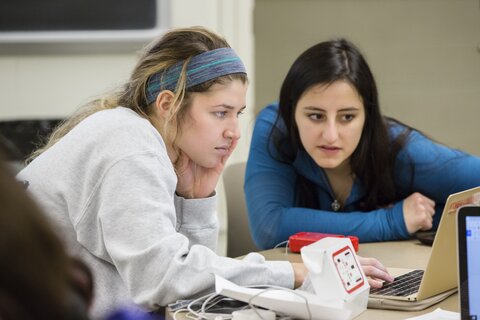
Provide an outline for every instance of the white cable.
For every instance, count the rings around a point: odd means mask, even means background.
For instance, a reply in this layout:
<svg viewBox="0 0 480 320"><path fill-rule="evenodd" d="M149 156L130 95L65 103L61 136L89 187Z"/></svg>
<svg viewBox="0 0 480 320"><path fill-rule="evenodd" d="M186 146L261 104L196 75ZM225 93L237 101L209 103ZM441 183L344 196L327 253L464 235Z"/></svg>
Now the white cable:
<svg viewBox="0 0 480 320"><path fill-rule="evenodd" d="M211 293L204 296L198 298L192 301L187 305L186 309L181 309L181 311L187 311L186 318L191 319L199 320L201 319L214 320L219 318L227 320L232 318L232 313L208 313L208 310L218 304L223 300L231 298L220 295L216 293ZM193 306L202 301L203 301L200 308L196 310L193 309ZM174 320L176 320L175 317L179 310L174 313Z"/></svg>
<svg viewBox="0 0 480 320"><path fill-rule="evenodd" d="M201 312L202 314L206 314L206 312L205 308L208 303L215 298L219 296L217 294L213 294L208 297L207 298L202 304L201 308ZM211 303L213 304L208 307L209 308L210 308L218 303L221 299L216 299L218 300Z"/></svg>
<svg viewBox="0 0 480 320"><path fill-rule="evenodd" d="M192 315L190 312L187 312L185 316L187 319L188 319L196 320L201 319L197 317Z"/></svg>
<svg viewBox="0 0 480 320"><path fill-rule="evenodd" d="M207 299L211 296L214 295L212 296L218 295L216 293L212 293L208 294L190 302L187 307L189 313L197 317L193 319L205 319L209 320L209 318L204 316L193 309L192 306L196 303L202 301L203 299ZM189 314L187 314L186 317L189 317Z"/></svg>
<svg viewBox="0 0 480 320"><path fill-rule="evenodd" d="M308 315L308 319L311 320L312 316L309 304L307 298L299 293L293 290L281 287L270 285L268 285L267 288L257 293L249 298L248 303L249 305L260 318L261 319L263 319L261 315L258 312L252 303L253 303L253 299L269 291L277 290L286 291L294 294L300 297L305 300L305 303Z"/></svg>
<svg viewBox="0 0 480 320"><path fill-rule="evenodd" d="M274 249L279 247L283 245L284 244L286 244L285 249L285 255L288 255L289 244L289 240L287 240L282 242L281 242L274 246Z"/></svg>
<svg viewBox="0 0 480 320"><path fill-rule="evenodd" d="M195 320L199 320L203 319L210 320L214 320L219 318L227 320L232 319L232 314L212 313L207 313L208 310L218 304L227 297L225 297L216 293L211 293L191 301L186 307L175 311L172 319L177 320L177 314L180 312L187 312L184 318ZM261 319L263 319L262 315L257 311L258 307L253 304L254 299L269 291L278 290L286 291L294 294L304 299L308 315L308 319L312 319L310 307L306 297L295 291L290 289L272 285L253 285L246 287L253 288L261 288L264 289L249 298L248 305L257 315ZM292 317L282 314L278 320L288 320ZM193 306L203 300L200 309L194 310ZM243 308L241 310L246 308L246 306Z"/></svg>
<svg viewBox="0 0 480 320"><path fill-rule="evenodd" d="M213 307L222 301L225 300L225 297L217 294L213 294L210 296L202 303L201 312L200 314L207 316L212 316L215 318L219 316L223 319L231 319L232 315L231 314L217 313L213 314L205 312L209 309ZM210 301L214 299L217 298L216 301L210 302ZM210 305L206 306L210 303Z"/></svg>
<svg viewBox="0 0 480 320"><path fill-rule="evenodd" d="M288 244L288 240L281 242L274 246L274 248L277 248L282 245L286 243Z"/></svg>
<svg viewBox="0 0 480 320"><path fill-rule="evenodd" d="M178 313L181 312L188 312L188 309L184 308L183 309L179 309L174 312L173 317L174 320L177 320L177 318L176 318Z"/></svg>

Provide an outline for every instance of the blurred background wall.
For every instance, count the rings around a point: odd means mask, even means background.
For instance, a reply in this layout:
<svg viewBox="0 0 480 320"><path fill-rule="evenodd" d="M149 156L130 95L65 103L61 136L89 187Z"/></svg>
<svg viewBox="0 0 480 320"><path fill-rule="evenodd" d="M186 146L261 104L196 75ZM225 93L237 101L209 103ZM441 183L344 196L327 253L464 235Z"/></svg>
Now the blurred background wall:
<svg viewBox="0 0 480 320"><path fill-rule="evenodd" d="M81 42L24 43L10 44L0 43L0 95L2 99L0 106L0 120L59 118L68 116L81 105L109 90L114 89L126 81L136 61L138 51L149 41L121 42L112 41L111 43L101 42L85 44ZM251 75L253 84L253 39L252 32L253 0L167 0L169 28L202 25L224 35L231 45L241 57ZM239 151L232 158L243 158L248 146L248 141L239 144ZM248 104L253 105L253 85L249 91ZM250 117L247 110L246 117Z"/></svg>
<svg viewBox="0 0 480 320"><path fill-rule="evenodd" d="M255 106L257 111L269 103L277 100L280 87L289 67L300 53L316 43L338 37L344 37L354 42L364 54L376 78L383 112L425 132L440 142L480 156L480 0L294 0L256 0L254 15L255 55Z"/></svg>
<svg viewBox="0 0 480 320"><path fill-rule="evenodd" d="M0 123L21 120L29 125L33 121L23 121L33 119L42 119L40 126L47 123L45 119L54 119L67 117L81 105L126 81L137 59L137 53L146 42L127 42L122 42L87 44L77 42L67 43L22 43L12 44L0 43ZM169 13L169 27L184 27L198 25L204 26L223 35L240 56L244 62L251 78L247 101L248 106L253 106L253 22L253 0L167 0ZM222 180L217 190L218 198L218 211L221 225L218 253L226 254L226 208ZM245 160L248 150L249 138L245 134L230 160L231 163ZM245 111L242 132L247 132L247 126L253 116L253 107ZM24 134L28 128L17 129Z"/></svg>
<svg viewBox="0 0 480 320"><path fill-rule="evenodd" d="M224 35L246 64L250 79L246 113L243 117L242 138L229 163L246 161L255 113L277 98L281 83L293 60L302 52L316 43L337 37L345 37L352 41L362 50L376 77L382 108L385 114L396 118L422 130L441 142L480 155L480 48L480 0L170 0L169 5L169 27L203 25ZM82 104L125 81L135 63L141 43L125 44L113 47L103 44L95 46L52 44L41 46L18 46L13 48L0 43L0 122L21 119L65 118ZM218 188L221 231L219 253L225 253L226 212L222 182Z"/></svg>

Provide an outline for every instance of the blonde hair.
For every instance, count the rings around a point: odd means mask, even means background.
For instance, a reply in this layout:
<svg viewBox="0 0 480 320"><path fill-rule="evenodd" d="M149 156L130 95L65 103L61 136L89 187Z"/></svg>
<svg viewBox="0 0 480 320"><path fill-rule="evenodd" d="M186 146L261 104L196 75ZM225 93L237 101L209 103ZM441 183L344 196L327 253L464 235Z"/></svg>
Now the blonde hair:
<svg viewBox="0 0 480 320"><path fill-rule="evenodd" d="M52 133L45 144L30 155L26 162L31 161L52 146L83 120L89 116L101 110L112 109L118 106L129 108L148 120L154 103L148 105L146 96L148 81L151 76L169 68L178 63L183 61L183 67L175 91L171 110L169 116L159 129L161 135L169 143L173 143L178 136L181 124L184 120L190 105L190 92L205 92L215 84L224 84L237 79L246 84L248 77L244 74L232 74L214 79L190 88L186 89L186 66L192 57L201 53L221 48L229 48L230 46L224 38L202 27L192 27L175 29L168 32L160 38L146 46L131 74L129 81L120 88L99 99L95 99L81 107L70 117L61 123Z"/></svg>

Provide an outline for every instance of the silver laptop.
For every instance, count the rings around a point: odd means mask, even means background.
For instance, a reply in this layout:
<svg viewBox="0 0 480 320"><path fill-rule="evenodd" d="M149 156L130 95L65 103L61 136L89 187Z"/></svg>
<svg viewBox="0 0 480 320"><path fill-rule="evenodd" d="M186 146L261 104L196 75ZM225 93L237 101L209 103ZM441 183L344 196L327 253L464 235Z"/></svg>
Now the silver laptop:
<svg viewBox="0 0 480 320"><path fill-rule="evenodd" d="M425 308L444 299L456 291L458 278L457 265L456 226L456 213L458 208L466 204L480 204L480 187L474 188L450 195L447 200L444 209L432 248L430 256L425 270L414 270L394 268L388 268L390 273L395 277L395 281L391 283L385 283L383 287L379 289L371 289L369 299L369 307L374 308L379 308L403 310L420 310Z"/></svg>
<svg viewBox="0 0 480 320"><path fill-rule="evenodd" d="M462 320L480 320L480 206L465 206L458 209L457 218L458 261L459 279L459 301L461 317Z"/></svg>

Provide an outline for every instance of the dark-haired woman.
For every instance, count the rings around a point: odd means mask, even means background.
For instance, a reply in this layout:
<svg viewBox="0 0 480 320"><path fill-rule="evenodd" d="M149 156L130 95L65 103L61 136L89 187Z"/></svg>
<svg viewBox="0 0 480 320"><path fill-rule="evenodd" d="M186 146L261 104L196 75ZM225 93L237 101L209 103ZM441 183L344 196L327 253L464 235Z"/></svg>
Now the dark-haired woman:
<svg viewBox="0 0 480 320"><path fill-rule="evenodd" d="M247 167L245 189L251 228L255 242L261 248L270 248L288 239L290 235L302 231L355 235L363 242L405 239L419 230L428 230L437 226L446 199L449 194L480 185L480 162L479 158L434 142L420 132L381 114L375 81L369 66L357 48L346 40L340 39L320 43L303 52L292 65L282 85L279 102L268 106L260 113L255 125Z"/></svg>

